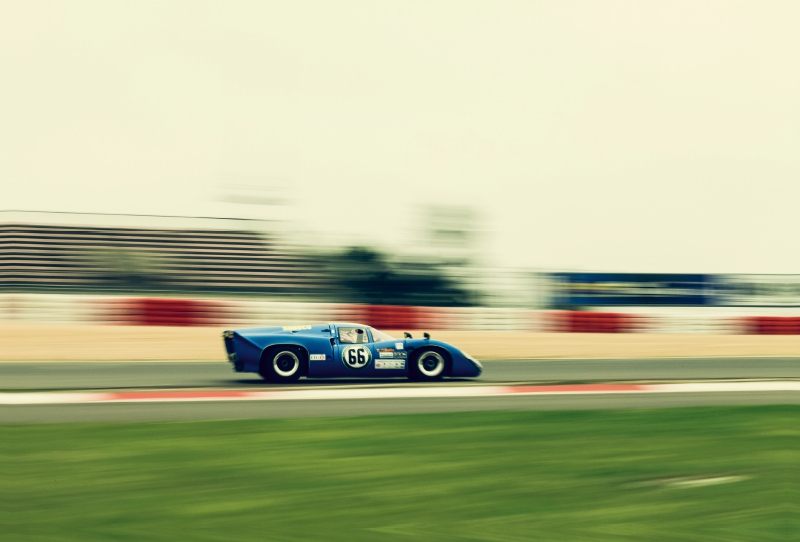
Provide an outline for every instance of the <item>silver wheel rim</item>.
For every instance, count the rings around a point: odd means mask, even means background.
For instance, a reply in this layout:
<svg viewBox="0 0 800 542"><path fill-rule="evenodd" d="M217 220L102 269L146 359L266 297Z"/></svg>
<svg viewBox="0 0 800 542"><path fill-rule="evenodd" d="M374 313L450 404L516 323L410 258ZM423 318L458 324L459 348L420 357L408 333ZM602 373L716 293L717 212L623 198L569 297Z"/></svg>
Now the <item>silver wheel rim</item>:
<svg viewBox="0 0 800 542"><path fill-rule="evenodd" d="M280 351L273 359L273 368L275 373L283 377L289 377L294 375L299 369L300 365L299 359L292 351ZM290 358L291 362L287 364L286 362L286 358Z"/></svg>
<svg viewBox="0 0 800 542"><path fill-rule="evenodd" d="M445 365L444 358L438 353L434 351L429 351L422 354L417 361L417 367L422 374L428 377L437 377L443 372Z"/></svg>

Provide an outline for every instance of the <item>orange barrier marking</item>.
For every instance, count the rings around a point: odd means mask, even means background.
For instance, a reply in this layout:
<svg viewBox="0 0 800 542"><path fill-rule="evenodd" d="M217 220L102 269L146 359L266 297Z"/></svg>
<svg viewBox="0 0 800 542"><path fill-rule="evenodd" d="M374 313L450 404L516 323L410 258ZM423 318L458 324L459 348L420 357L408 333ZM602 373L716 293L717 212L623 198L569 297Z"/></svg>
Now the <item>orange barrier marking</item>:
<svg viewBox="0 0 800 542"><path fill-rule="evenodd" d="M506 393L512 394L527 393L542 393L565 392L590 393L605 392L647 391L649 391L648 386L641 385L615 384L599 384L591 385L564 385L542 386L509 386L505 388Z"/></svg>
<svg viewBox="0 0 800 542"><path fill-rule="evenodd" d="M167 391L163 392L125 392L105 394L102 400L109 400L113 401L124 400L132 400L189 399L210 399L247 398L252 396L252 392L244 391L174 391L172 392Z"/></svg>

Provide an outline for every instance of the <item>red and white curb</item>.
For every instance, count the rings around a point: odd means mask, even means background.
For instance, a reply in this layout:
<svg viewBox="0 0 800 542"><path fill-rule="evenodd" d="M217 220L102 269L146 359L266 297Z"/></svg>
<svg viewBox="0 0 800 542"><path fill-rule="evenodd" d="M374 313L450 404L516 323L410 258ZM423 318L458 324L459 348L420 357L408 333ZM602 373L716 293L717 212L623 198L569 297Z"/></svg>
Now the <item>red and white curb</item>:
<svg viewBox="0 0 800 542"><path fill-rule="evenodd" d="M600 384L554 385L398 387L390 388L351 388L249 391L243 390L160 391L102 392L80 393L0 393L0 405L70 404L213 401L262 401L362 399L433 398L453 398L530 395L574 395L652 393L752 392L800 392L800 381L762 381L757 382L674 383L668 384Z"/></svg>

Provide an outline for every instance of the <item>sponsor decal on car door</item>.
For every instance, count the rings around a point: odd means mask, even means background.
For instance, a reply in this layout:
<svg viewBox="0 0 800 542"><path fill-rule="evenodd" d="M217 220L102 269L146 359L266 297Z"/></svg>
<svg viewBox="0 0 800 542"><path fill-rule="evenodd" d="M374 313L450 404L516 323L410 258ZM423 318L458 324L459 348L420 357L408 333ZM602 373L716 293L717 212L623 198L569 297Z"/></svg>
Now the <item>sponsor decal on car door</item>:
<svg viewBox="0 0 800 542"><path fill-rule="evenodd" d="M376 359L375 364L375 369L404 369L407 355L407 352L398 350L396 348L388 347L378 347L376 350L380 359Z"/></svg>

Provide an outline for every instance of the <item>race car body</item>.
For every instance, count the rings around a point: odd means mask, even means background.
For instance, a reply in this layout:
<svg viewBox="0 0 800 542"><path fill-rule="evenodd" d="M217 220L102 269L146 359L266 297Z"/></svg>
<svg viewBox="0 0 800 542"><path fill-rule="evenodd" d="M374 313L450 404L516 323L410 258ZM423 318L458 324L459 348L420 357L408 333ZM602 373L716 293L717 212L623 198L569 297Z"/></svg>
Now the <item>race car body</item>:
<svg viewBox="0 0 800 542"><path fill-rule="evenodd" d="M479 362L457 348L444 342L434 340L426 333L423 339L414 339L407 332L402 340L363 324L331 323L314 325L259 328L224 332L223 336L228 358L236 371L258 373L267 380L279 382L292 382L303 376L314 378L334 378L339 377L362 378L406 377L416 380L434 380L446 377L478 377L483 369Z"/></svg>

